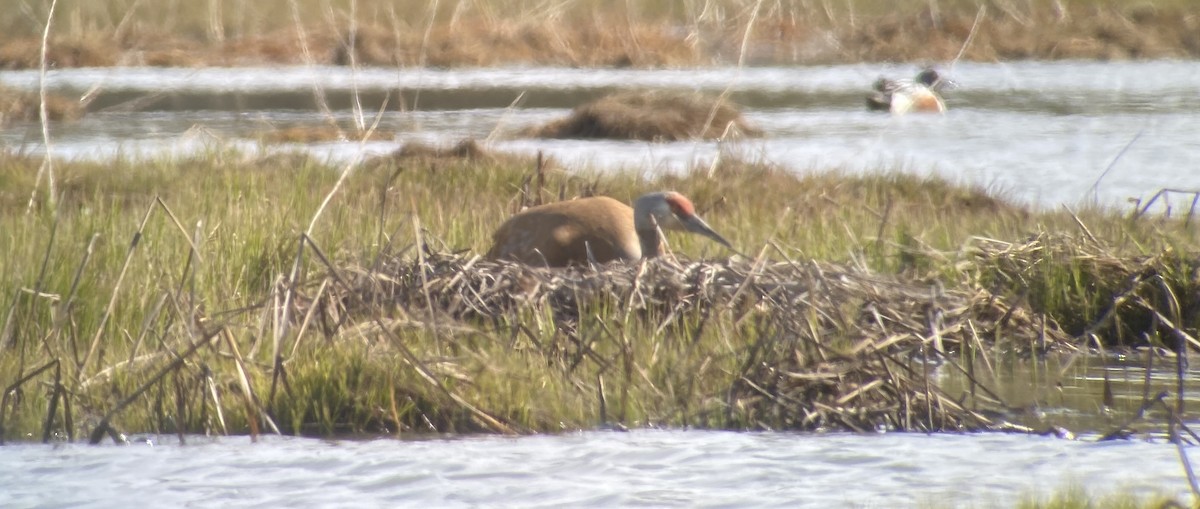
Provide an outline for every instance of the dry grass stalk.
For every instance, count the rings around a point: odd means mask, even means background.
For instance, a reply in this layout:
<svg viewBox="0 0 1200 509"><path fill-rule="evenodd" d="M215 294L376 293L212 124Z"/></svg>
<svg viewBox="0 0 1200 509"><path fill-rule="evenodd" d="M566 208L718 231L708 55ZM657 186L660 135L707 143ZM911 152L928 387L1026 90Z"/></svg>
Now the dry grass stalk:
<svg viewBox="0 0 1200 509"><path fill-rule="evenodd" d="M677 264L660 259L640 265L613 264L592 268L546 269L457 255L429 253L420 261L398 258L387 260L375 271L356 269L355 295L333 295L323 309L343 309L353 317L399 308L416 317L429 307L443 318L475 323L474 332L505 322L519 330L522 313L553 316L556 330L569 337L577 335L588 308L626 309L653 330L704 328L688 319L700 315L741 329L735 336L747 339L744 368L728 391L728 409L739 416L728 419L754 428L813 430L981 430L1004 426L946 396L928 381L937 353L928 347L937 336L946 351L961 349L967 342L1002 336L1031 348L1040 340L1066 347L1070 338L1051 324L1043 331L1043 324L1016 310L997 297L981 291L944 290L922 283L874 274L862 269L814 263L724 261ZM506 337L502 325L493 336ZM355 309L358 301L372 309Z"/></svg>
<svg viewBox="0 0 1200 509"><path fill-rule="evenodd" d="M1200 258L1166 249L1149 257L1121 255L1083 229L1081 236L1041 233L1022 243L1013 243L977 238L970 249L972 274L966 278L979 286L995 288L1004 287L1025 293L1035 309L1057 309L1063 331L1077 337L1078 344L1087 344L1096 340L1102 345L1120 347L1144 345L1148 338L1160 346L1173 347L1173 342L1161 338L1178 336L1181 327L1194 332L1200 323L1200 289Z"/></svg>
<svg viewBox="0 0 1200 509"><path fill-rule="evenodd" d="M1067 58L1106 59L1195 57L1200 51L1195 35L1198 21L1187 2L1164 0L1142 2L1028 2L1021 4L989 2L986 14L980 15L980 2L875 2L876 7L823 2L824 12L814 7L757 5L750 11L744 2L706 2L706 16L631 16L621 8L572 5L553 15L532 14L520 8L479 9L459 2L451 15L438 15L438 1L408 8L429 11L428 21L413 22L395 17L396 2L356 1L352 9L300 9L297 2L278 0L248 4L243 18L219 20L193 14L173 30L162 28L162 17L178 18L174 9L144 2L116 24L110 16L76 6L63 12L76 28L50 37L46 60L57 68L122 65L196 66L201 65L259 65L270 63L348 64L352 59L363 66L485 66L523 64L568 66L655 67L744 62L749 65L873 61L951 61L961 52L963 58L978 61ZM14 9L12 13L0 12L0 27L10 29L0 47L0 68L38 68L41 43L26 10ZM299 47L297 31L310 33L307 50ZM289 9L299 14L293 19L275 14ZM727 9L743 13L736 17L721 15Z"/></svg>

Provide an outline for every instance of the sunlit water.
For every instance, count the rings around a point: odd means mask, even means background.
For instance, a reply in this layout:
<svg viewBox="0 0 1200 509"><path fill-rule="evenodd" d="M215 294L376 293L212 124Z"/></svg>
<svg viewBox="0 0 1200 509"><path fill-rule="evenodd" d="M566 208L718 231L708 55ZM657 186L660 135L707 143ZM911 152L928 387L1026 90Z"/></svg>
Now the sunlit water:
<svg viewBox="0 0 1200 509"><path fill-rule="evenodd" d="M1169 411L1179 404L1179 395L1183 394L1184 422L1200 430L1195 408L1200 408L1200 367L1185 367L1181 392L1175 356L1151 350L1141 351L1104 356L1096 355L1055 354L1036 359L986 359L977 356L968 378L965 358L957 356L937 367L934 378L940 387L957 400L962 400L971 389L970 377L976 381L975 393L982 398L998 399L1004 411L996 417L1044 432L1060 429L1083 435L1109 435L1166 436ZM995 405L982 404L979 409L996 409ZM1165 392L1165 396L1159 404L1155 399Z"/></svg>
<svg viewBox="0 0 1200 509"><path fill-rule="evenodd" d="M1141 495L1164 493L1186 500L1186 482L1177 451L1169 445L1140 442L1087 442L999 434L979 435L822 435L685 431L575 432L566 435L516 438L482 437L412 441L388 439L361 441L268 438L252 444L245 436L215 439L192 437L185 447L169 436L157 437L155 446L22 445L0 448L0 507L48 507L732 507L994 507L1010 506L1022 497L1043 495L1072 486L1086 486L1093 494L1119 490Z"/></svg>
<svg viewBox="0 0 1200 509"><path fill-rule="evenodd" d="M779 68L652 70L531 68L445 70L317 68L158 69L152 68L67 69L49 72L49 89L77 96L94 89L93 112L79 122L54 126L50 142L56 154L74 157L103 157L119 153L186 153L210 146L239 145L253 150L258 133L278 127L319 124L324 120L313 94L319 88L334 117L349 123L357 94L367 125L379 113L379 128L396 134L396 140L366 143L327 143L299 148L341 160L389 152L402 142L415 140L451 143L467 137L492 139L495 148L548 153L572 167L626 168L650 173L707 163L721 150L715 142L666 143L530 139L519 136L519 129L565 115L571 107L614 90L651 89L700 90L716 94L728 90L750 120L767 132L763 139L724 144L724 149L745 157L769 161L800 172L836 169L865 172L897 169L920 174L935 174L996 189L1018 201L1046 206L1077 205L1094 197L1104 204L1126 207L1129 199L1146 200L1162 188L1200 190L1200 93L1200 64L1184 61L1102 63L1072 62L963 63L945 70L959 85L946 95L950 111L942 116L913 115L899 118L864 111L864 96L875 77L912 75L913 66L857 65ZM0 131L0 144L36 153L43 150L39 127L26 124ZM0 72L0 84L29 89L37 86L37 72ZM1175 206L1191 205L1189 195Z"/></svg>

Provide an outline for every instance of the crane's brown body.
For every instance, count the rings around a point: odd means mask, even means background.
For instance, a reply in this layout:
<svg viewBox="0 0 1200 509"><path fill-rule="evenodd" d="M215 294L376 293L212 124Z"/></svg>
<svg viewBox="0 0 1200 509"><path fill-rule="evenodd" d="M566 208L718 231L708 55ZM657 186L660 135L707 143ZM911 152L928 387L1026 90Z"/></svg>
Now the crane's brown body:
<svg viewBox="0 0 1200 509"><path fill-rule="evenodd" d="M638 260L641 256L641 248L634 227L634 211L630 206L608 197L591 197L536 206L515 215L500 226L493 236L493 246L488 253L489 258L516 261L530 265L565 266L573 263L586 263L589 259L589 250L594 261L600 263L616 260Z"/></svg>
<svg viewBox="0 0 1200 509"><path fill-rule="evenodd" d="M657 192L647 194L637 199L633 208L617 200L607 197L590 197L537 206L518 213L503 223L493 235L493 245L487 255L489 259L508 260L538 266L562 267L574 264L603 263L614 261L631 261L658 255L662 240L659 230L679 230L702 234L726 246L731 245L695 214L691 202L677 192Z"/></svg>

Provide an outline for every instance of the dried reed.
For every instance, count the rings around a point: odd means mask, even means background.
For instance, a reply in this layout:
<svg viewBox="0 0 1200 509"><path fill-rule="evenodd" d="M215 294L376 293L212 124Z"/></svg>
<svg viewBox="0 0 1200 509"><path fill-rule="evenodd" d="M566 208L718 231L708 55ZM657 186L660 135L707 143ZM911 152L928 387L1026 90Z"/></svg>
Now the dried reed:
<svg viewBox="0 0 1200 509"><path fill-rule="evenodd" d="M57 67L129 65L234 65L306 62L387 66L478 66L512 64L645 67L718 64L739 65L881 61L926 61L1074 58L1100 59L1193 57L1200 53L1191 3L1180 0L1155 0L1135 3L1104 0L1069 2L986 2L986 13L980 1L810 2L791 3L730 0L705 1L703 9L673 9L655 1L632 10L629 3L563 2L553 8L526 0L499 4L363 0L331 6L304 0L235 1L238 7L215 11L135 2L132 8L127 0L65 1L60 17L73 22L47 41L46 60ZM0 29L9 36L0 46L0 68L38 68L42 25L27 20L47 18L45 4L0 12ZM307 42L297 45L297 30L306 33ZM290 10L300 15L293 18L276 14ZM396 12L429 14L400 16Z"/></svg>
<svg viewBox="0 0 1200 509"><path fill-rule="evenodd" d="M919 430L927 431L999 429L1004 425L942 393L928 381L933 368L979 337L1001 337L1029 348L1041 344L1070 348L1069 336L1034 319L987 292L954 290L872 273L864 269L817 263L728 261L676 263L660 259L640 265L615 265L557 270L484 260L471 256L428 252L421 261L393 257L374 270L357 269L353 295L330 293L321 309L339 309L338 316L376 313L360 306L405 309L405 316L419 316L426 307L461 324L492 331L493 338L506 337L529 324L521 316L552 316L554 330L575 344L583 344L581 323L590 319L587 309L622 309L644 321L645 330L684 330L696 333L710 320L739 331L731 336L748 340L737 352L743 366L727 389L727 426L764 429ZM1000 403L992 396L986 403L995 406Z"/></svg>

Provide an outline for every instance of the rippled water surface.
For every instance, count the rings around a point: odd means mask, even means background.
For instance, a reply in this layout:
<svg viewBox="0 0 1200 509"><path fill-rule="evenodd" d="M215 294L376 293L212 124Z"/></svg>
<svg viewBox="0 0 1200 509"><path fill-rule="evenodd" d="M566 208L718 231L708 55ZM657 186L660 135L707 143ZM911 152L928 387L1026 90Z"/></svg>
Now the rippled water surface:
<svg viewBox="0 0 1200 509"><path fill-rule="evenodd" d="M1036 361L1025 359L993 360L975 359L973 378L1006 408L1011 409L1001 418L1042 431L1056 427L1083 435L1110 434L1122 429L1139 435L1152 434L1165 436L1169 419L1167 407L1174 408L1180 395L1175 357L1143 351L1121 355L1099 356L1075 355L1050 355ZM1200 428L1200 423L1191 409L1200 408L1200 365L1185 371L1182 389L1185 411L1183 420L1191 426ZM965 372L946 363L940 366L935 377L940 387L959 400L972 389ZM1145 403L1163 393L1166 405ZM957 359L959 366L965 365L964 359Z"/></svg>
<svg viewBox="0 0 1200 509"><path fill-rule="evenodd" d="M1015 200L1047 206L1076 205L1095 194L1104 204L1126 206L1127 199L1147 199L1162 188L1200 189L1200 93L1200 65L1194 62L1158 61L1109 63L1073 62L964 63L946 71L959 85L946 95L950 111L944 116L893 117L864 111L863 97L877 75L904 76L915 72L912 67L860 65L779 68L654 70L526 68L449 70L314 68L162 69L146 68L72 69L50 72L48 84L52 90L76 96L92 92L91 113L80 122L54 126L52 150L63 155L89 157L115 153L184 152L215 144L237 143L251 148L261 132L294 125L320 125L325 119L313 92L320 89L333 117L350 122L356 97L368 118L381 111L379 128L396 134L396 140L366 143L327 143L302 148L340 159L389 152L400 142L415 140L451 142L467 137L492 138L496 147L531 152L543 150L572 165L630 168L650 172L683 167L712 158L719 150L713 142L667 143L526 139L519 130L566 114L571 107L614 90L640 89L729 90L748 118L766 131L764 139L727 144L727 149L752 158L762 158L798 171L875 171L896 169L941 175L1002 190ZM44 150L37 125L16 125L0 132L0 144L34 151ZM21 88L36 87L35 72L2 72L0 83Z"/></svg>
<svg viewBox="0 0 1200 509"><path fill-rule="evenodd" d="M1087 486L1099 494L1120 489L1142 495L1165 493L1185 499L1186 481L1173 446L1140 442L1095 443L1010 435L946 435L890 434L865 436L681 431L638 431L629 433L597 432L522 438L479 437L442 440L323 441L294 438L267 438L252 444L247 437L212 439L195 437L184 447L171 437L160 437L161 443L126 446L28 445L5 447L0 455L0 507L250 507L878 507L1010 505L1025 496L1042 495L1071 486Z"/></svg>

